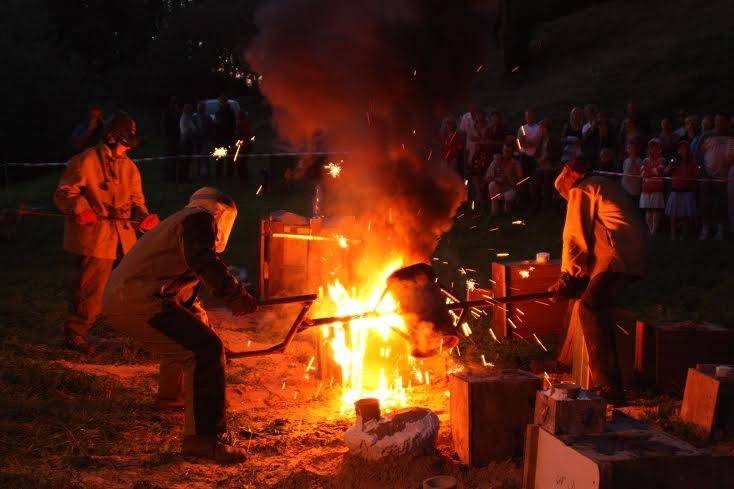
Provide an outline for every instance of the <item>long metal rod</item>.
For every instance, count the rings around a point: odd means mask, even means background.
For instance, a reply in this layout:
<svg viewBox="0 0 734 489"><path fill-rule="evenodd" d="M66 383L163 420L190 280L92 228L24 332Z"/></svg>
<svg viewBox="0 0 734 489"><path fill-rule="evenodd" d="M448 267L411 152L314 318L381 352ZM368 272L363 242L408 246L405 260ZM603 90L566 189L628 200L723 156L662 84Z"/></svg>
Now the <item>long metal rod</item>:
<svg viewBox="0 0 734 489"><path fill-rule="evenodd" d="M280 297L262 300L258 300L257 303L260 306L268 306L273 305L293 303L300 302L313 302L318 298L317 294L308 294L304 295Z"/></svg>
<svg viewBox="0 0 734 489"><path fill-rule="evenodd" d="M23 208L14 209L12 210L17 212L19 216L28 215L36 216L55 217L75 217L75 214L67 213L56 212L47 210L31 210ZM105 220L119 221L123 221L133 223L140 223L141 221L128 218L115 217L107 216L98 216L98 219Z"/></svg>

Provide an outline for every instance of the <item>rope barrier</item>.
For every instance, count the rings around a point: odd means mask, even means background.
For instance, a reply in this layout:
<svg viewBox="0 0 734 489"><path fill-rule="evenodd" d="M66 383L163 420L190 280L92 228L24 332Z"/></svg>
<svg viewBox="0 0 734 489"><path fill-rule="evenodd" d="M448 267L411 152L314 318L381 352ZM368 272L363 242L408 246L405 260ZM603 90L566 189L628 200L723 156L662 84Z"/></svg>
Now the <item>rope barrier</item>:
<svg viewBox="0 0 734 489"><path fill-rule="evenodd" d="M238 155L238 159L243 158L272 157L305 156L318 156L341 155L346 155L350 152L341 151L339 152L285 152L263 153L243 153ZM191 158L195 159L206 158L219 159L211 154L201 154L199 155L175 155L137 158L131 159L136 163L159 160L165 160L185 158ZM62 162L8 162L2 163L7 167L56 167L67 166L67 161Z"/></svg>
<svg viewBox="0 0 734 489"><path fill-rule="evenodd" d="M732 181L728 179L704 178L673 177L667 176L657 176L655 177L647 177L651 180L666 180L689 181L699 182L718 183L726 183ZM623 176L628 177L643 178L640 174L632 174L620 172L612 172L608 171L594 170L593 173L595 174L611 176Z"/></svg>

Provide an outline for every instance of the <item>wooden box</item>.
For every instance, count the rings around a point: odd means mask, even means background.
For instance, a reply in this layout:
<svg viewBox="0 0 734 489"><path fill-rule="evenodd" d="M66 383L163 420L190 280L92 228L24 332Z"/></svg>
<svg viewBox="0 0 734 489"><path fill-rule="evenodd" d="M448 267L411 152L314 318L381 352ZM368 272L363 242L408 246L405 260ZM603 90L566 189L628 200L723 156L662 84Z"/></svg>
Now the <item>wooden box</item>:
<svg viewBox="0 0 734 489"><path fill-rule="evenodd" d="M534 333L540 337L561 337L565 328L567 309L567 300L554 303L549 300L541 300L494 306L492 313L493 329L498 336L511 336L513 331L524 338ZM492 292L495 297L508 296L546 291L560 277L560 261L555 260L542 264L530 261L500 263L492 262Z"/></svg>
<svg viewBox="0 0 734 489"><path fill-rule="evenodd" d="M606 403L603 398L594 396L571 399L557 399L552 396L550 390L537 392L534 416L534 423L550 433L558 435L577 435L597 433L603 433L606 420Z"/></svg>
<svg viewBox="0 0 734 489"><path fill-rule="evenodd" d="M632 386L635 379L634 365L635 355L635 316L631 312L617 308L614 312L615 343L619 365L622 373L622 380L625 387ZM564 348L569 348L572 361L572 381L578 384L584 389L588 389L593 385L589 363L588 350L579 324L577 311L578 301L572 303L572 311L569 321L569 327L566 341L569 346Z"/></svg>
<svg viewBox="0 0 734 489"><path fill-rule="evenodd" d="M716 364L703 364L694 369L689 368L680 415L681 419L695 426L699 436L703 439L720 438L734 434L734 377L716 377L715 372Z"/></svg>
<svg viewBox="0 0 734 489"><path fill-rule="evenodd" d="M340 263L346 263L351 259L352 247L341 248L336 240L330 239L337 234L351 236L353 229L353 219L346 218L336 222L325 222L321 220L313 220L285 211L272 212L268 219L261 220L260 227L259 254L259 289L261 299L282 295L292 295L314 293L334 279L329 273L338 268Z"/></svg>
<svg viewBox="0 0 734 489"><path fill-rule="evenodd" d="M452 375L449 380L450 396L450 419L454 449L464 463L476 466L483 466L492 461L500 461L521 455L526 426L532 421L534 404L537 390L541 387L541 379L528 372L516 370L490 370L477 373L463 371Z"/></svg>
<svg viewBox="0 0 734 489"><path fill-rule="evenodd" d="M645 426L631 426L627 423L614 423L607 424L608 432L578 436L567 435L563 436L554 435L536 425L528 426L524 465L523 489L713 489L734 487L732 457L713 457L676 438Z"/></svg>
<svg viewBox="0 0 734 489"><path fill-rule="evenodd" d="M638 322L636 328L635 351L635 371L643 381L654 384L664 392L682 395L685 384L688 369L703 363L729 364L734 363L734 330L716 324L686 321L685 322L650 324Z"/></svg>

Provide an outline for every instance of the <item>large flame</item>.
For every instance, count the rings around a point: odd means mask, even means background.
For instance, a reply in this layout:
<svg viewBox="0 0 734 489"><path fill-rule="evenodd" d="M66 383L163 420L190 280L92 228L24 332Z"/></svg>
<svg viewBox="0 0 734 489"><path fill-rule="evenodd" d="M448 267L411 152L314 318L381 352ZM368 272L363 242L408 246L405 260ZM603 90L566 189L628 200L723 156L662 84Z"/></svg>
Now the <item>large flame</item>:
<svg viewBox="0 0 734 489"><path fill-rule="evenodd" d="M328 342L334 359L341 369L342 410L349 410L358 399L370 397L379 399L382 407L392 409L406 406L413 383L430 383L427 373L418 368L416 360L410 355L411 346L394 331L406 332L406 325L399 312L399 306L391 294L385 292L386 278L395 270L403 265L402 259L394 259L378 273L370 283L363 283L349 290L338 279L327 286L328 295L319 301L318 312L340 316L357 315L366 312L379 313L345 323L335 323L322 327L321 333Z"/></svg>

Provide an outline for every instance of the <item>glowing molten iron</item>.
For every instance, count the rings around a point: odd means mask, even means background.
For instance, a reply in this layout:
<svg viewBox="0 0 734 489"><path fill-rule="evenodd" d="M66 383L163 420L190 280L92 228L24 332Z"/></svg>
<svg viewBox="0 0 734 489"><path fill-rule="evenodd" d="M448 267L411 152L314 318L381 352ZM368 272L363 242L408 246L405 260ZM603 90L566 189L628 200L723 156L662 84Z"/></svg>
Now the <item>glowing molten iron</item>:
<svg viewBox="0 0 734 489"><path fill-rule="evenodd" d="M402 265L402 260L396 260L375 275L374 282L349 290L338 280L327 286L328 294L319 304L320 312L342 316L358 314L368 311L377 311L379 315L343 323L335 323L322 327L321 334L328 340L335 362L341 367L342 395L342 411L351 410L355 401L362 398L371 397L379 399L381 406L388 409L406 406L409 391L414 380L418 383L430 383L429 376L416 368L416 360L410 355L411 346L397 335L393 329L406 331L405 323L401 315L396 312L400 307L389 292L383 296L386 280L390 273Z"/></svg>

